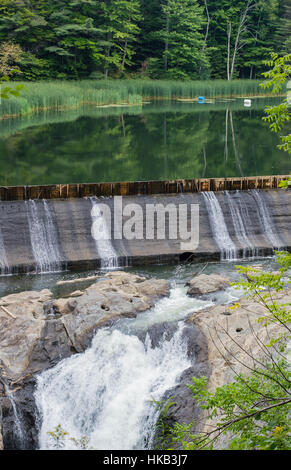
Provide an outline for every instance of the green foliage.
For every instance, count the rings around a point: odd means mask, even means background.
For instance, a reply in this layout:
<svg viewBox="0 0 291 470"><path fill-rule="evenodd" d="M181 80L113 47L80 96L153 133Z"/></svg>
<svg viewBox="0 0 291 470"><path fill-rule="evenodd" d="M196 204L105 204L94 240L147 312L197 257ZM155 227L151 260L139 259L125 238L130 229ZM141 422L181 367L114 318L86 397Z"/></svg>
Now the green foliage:
<svg viewBox="0 0 291 470"><path fill-rule="evenodd" d="M226 79L227 39L227 28L231 23L232 31L230 44L233 51L241 17L246 5L244 0L219 0L212 2L205 0L31 0L12 1L0 0L0 45L8 40L22 48L23 56L21 63L22 76L24 80L53 79L72 79L87 78L93 73L98 73L107 78L140 76L154 78L192 79L201 78ZM248 14L246 23L240 38L238 54L235 63L234 78L257 78L262 71L262 59L266 59L271 51L279 50L286 54L290 43L290 5L287 0L257 0Z"/></svg>
<svg viewBox="0 0 291 470"><path fill-rule="evenodd" d="M163 450L168 449L172 442L171 437L171 423L170 410L173 406L177 404L176 402L172 401L174 397L170 397L169 399L165 400L157 401L153 399L152 401L153 405L158 409L159 417L155 425L155 445L156 449L161 449Z"/></svg>
<svg viewBox="0 0 291 470"><path fill-rule="evenodd" d="M162 54L162 58L165 65L164 76L173 79L195 79L199 78L199 67L203 65L207 68L209 65L207 56L203 50L203 36L202 32L205 21L203 17L202 9L198 4L196 0L181 0L178 2L175 0L167 0L162 3L163 29L155 33L156 38L165 44L164 50Z"/></svg>
<svg viewBox="0 0 291 470"><path fill-rule="evenodd" d="M22 84L18 84L15 88L9 87L11 86L6 86L3 88L1 88L1 83L0 86L0 99L4 99L7 100L11 97L21 97L21 93L20 92L25 89L25 86Z"/></svg>
<svg viewBox="0 0 291 470"><path fill-rule="evenodd" d="M283 86L286 86L287 82L291 77L291 54L280 57L275 53L271 53L271 60L264 61L265 65L273 68L263 73L266 81L260 85L265 89L271 89L272 93L277 93L282 91ZM266 115L263 120L269 124L271 131L276 133L280 132L287 122L289 122L291 117L290 108L290 104L286 98L283 102L275 106L268 106L265 111ZM282 144L278 145L278 148L291 154L291 133L281 137Z"/></svg>
<svg viewBox="0 0 291 470"><path fill-rule="evenodd" d="M88 437L84 436L79 439L79 440L75 438L69 437L69 433L68 433L63 429L61 425L58 425L55 429L54 431L48 432L48 433L52 440L53 446L55 448L60 450L60 449L64 448L66 443L66 439L70 439L75 445L77 449L82 450L89 450L90 448L89 446L90 440Z"/></svg>
<svg viewBox="0 0 291 470"><path fill-rule="evenodd" d="M48 433L52 439L53 442L55 447L58 449L60 449L64 447L65 443L65 438L68 434L68 433L64 431L61 425L58 425L55 429L54 431L48 432Z"/></svg>

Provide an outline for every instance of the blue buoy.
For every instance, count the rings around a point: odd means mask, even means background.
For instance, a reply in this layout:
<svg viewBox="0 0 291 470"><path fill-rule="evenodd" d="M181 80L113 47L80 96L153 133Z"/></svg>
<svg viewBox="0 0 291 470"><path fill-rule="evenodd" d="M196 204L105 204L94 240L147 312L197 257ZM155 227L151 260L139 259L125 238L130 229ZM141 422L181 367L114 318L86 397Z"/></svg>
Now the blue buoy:
<svg viewBox="0 0 291 470"><path fill-rule="evenodd" d="M198 99L198 103L203 103L201 104L205 103L205 97L203 96L199 96Z"/></svg>

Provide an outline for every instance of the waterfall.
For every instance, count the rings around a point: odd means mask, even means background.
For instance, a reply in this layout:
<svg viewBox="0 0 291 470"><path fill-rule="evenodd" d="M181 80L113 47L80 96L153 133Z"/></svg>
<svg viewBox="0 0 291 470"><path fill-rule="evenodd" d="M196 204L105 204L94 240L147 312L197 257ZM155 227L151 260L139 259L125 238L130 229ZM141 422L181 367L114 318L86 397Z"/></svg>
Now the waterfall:
<svg viewBox="0 0 291 470"><path fill-rule="evenodd" d="M102 329L98 331L93 340L92 345L86 352L64 360L54 368L39 375L36 396L36 402L42 418L42 424L40 432L40 449L54 449L54 443L48 433L52 431L60 424L68 434L64 442L64 449L75 449L76 445L71 438L80 439L84 436L89 437L89 446L95 449L118 450L149 449L152 444L159 412L152 400L160 401L167 390L176 385L181 373L191 365L187 355L187 343L183 337L183 325L182 321L171 340L162 339L158 346L154 348L148 335L144 343L136 336L126 334L118 330Z"/></svg>
<svg viewBox="0 0 291 470"><path fill-rule="evenodd" d="M236 192L239 196L238 204L239 204L240 211L246 230L248 238L250 239L253 246L252 256L255 257L259 255L259 252L257 247L256 246L258 242L255 232L254 226L251 217L249 209L244 197L243 196L247 193L240 191L236 190L238 191ZM253 209L252 207L252 211L253 213Z"/></svg>
<svg viewBox="0 0 291 470"><path fill-rule="evenodd" d="M110 269L119 267L119 259L117 254L112 244L111 239L111 232L108 228L105 218L99 208L99 202L95 197L90 198L92 205L92 210L91 214L92 220L92 225L97 219L102 218L103 234L103 239L95 240L97 252L100 258L101 268L106 268Z"/></svg>
<svg viewBox="0 0 291 470"><path fill-rule="evenodd" d="M97 331L90 348L83 353L65 359L54 367L38 376L35 397L40 419L39 445L41 449L54 449L55 444L49 434L59 425L68 433L64 443L64 449L76 449L76 444L71 438L79 440L84 436L88 436L92 449L115 450L152 449L155 427L159 413L153 402L163 399L165 393L177 384L183 371L189 368L194 362L188 358L188 347L187 340L183 334L184 326L183 319L195 311L214 305L211 299L199 299L186 296L187 288L181 285L174 285L169 297L161 299L152 309L140 314L134 319L122 319L115 325L114 329L104 328ZM165 335L161 337L160 342L153 347L148 331L159 323L164 324L165 322L176 323L177 328L170 340ZM237 290L230 288L222 293L220 302L224 304L238 300ZM145 337L145 342L141 341L140 337Z"/></svg>
<svg viewBox="0 0 291 470"><path fill-rule="evenodd" d="M236 259L237 255L237 251L236 247L229 234L225 221L222 209L217 198L213 191L207 192L202 192L203 197L204 197L209 216L210 224L213 236L221 252L221 260L232 260Z"/></svg>
<svg viewBox="0 0 291 470"><path fill-rule="evenodd" d="M0 228L0 275L5 275L9 274L9 265L6 253L3 236L2 234L1 227Z"/></svg>
<svg viewBox="0 0 291 470"><path fill-rule="evenodd" d="M61 256L60 254L57 230L54 224L52 214L49 208L47 201L45 200L38 202L32 200L27 201L28 211L28 219L31 244L37 268L37 272L43 273L52 272L56 272L61 270Z"/></svg>
<svg viewBox="0 0 291 470"><path fill-rule="evenodd" d="M276 228L272 216L269 211L268 207L261 191L257 190L250 190L250 192L254 198L258 208L258 213L259 217L264 234L271 244L273 248L277 249L284 248L284 246L281 240L276 231Z"/></svg>
<svg viewBox="0 0 291 470"><path fill-rule="evenodd" d="M232 197L228 191L225 191L226 196L231 215L235 231L235 234L237 239L241 245L243 249L243 257L245 258L248 254L254 257L255 250L254 246L251 242L248 237L246 220L244 216L245 215L242 211L242 206L241 201L237 203L236 199Z"/></svg>

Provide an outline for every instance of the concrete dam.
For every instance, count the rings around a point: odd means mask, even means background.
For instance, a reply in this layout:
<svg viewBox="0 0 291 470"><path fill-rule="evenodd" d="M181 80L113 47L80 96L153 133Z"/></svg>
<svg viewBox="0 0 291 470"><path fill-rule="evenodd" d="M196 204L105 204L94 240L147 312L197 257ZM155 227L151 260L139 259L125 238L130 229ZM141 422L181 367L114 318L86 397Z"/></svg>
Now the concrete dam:
<svg viewBox="0 0 291 470"><path fill-rule="evenodd" d="M130 195L118 198L112 197L54 198L50 199L0 200L0 265L1 275L7 275L33 272L37 273L56 272L64 270L84 270L98 268L111 268L142 265L154 263L174 263L185 261L199 262L209 260L231 260L271 255L276 250L291 250L291 216L290 191L279 189L247 189L243 190L208 191L167 194ZM190 209L191 205L196 207L196 220L194 230L197 241L194 249L185 249L184 239L178 229L176 217L181 206L188 209L181 212L184 225L189 231L193 222ZM106 235L101 239L96 239L93 228L96 221L101 222ZM121 208L119 219L118 237L113 233L116 228L116 207L117 202ZM164 219L165 228L164 235L159 237L158 230ZM129 222L131 228L130 236L124 237L124 229ZM153 207L151 222L147 220L147 207ZM109 219L104 217L104 205L108 208ZM157 206L161 211L156 212Z"/></svg>

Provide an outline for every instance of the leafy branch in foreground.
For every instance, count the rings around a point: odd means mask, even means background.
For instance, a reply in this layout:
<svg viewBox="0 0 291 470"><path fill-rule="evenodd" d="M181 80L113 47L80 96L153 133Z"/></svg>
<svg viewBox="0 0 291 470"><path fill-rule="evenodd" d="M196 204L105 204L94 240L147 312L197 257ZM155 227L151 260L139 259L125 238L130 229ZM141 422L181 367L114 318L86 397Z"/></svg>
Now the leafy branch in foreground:
<svg viewBox="0 0 291 470"><path fill-rule="evenodd" d="M155 425L155 448L164 450L168 448L171 443L171 422L172 418L170 416L170 410L173 406L177 404L176 402L172 401L174 397L170 397L169 399L165 400L161 400L159 401L152 399L152 403L157 409L159 413L159 417Z"/></svg>
<svg viewBox="0 0 291 470"><path fill-rule="evenodd" d="M267 80L261 84L262 88L267 89L271 88L271 92L275 94L281 92L283 87L291 77L291 54L280 57L275 53L270 54L272 59L262 62L267 66L272 68L262 74ZM271 131L276 133L280 132L290 119L291 114L289 109L290 104L286 98L279 105L271 106L267 106L265 110L266 116L262 119L269 124ZM291 133L281 137L282 144L278 145L278 148L291 154Z"/></svg>
<svg viewBox="0 0 291 470"><path fill-rule="evenodd" d="M206 377L192 378L193 384L187 385L193 393L193 397L202 409L202 418L196 424L197 433L191 431L191 426L177 423L171 430L172 444L179 444L183 449L194 450L212 449L217 446L222 435L227 435L227 443L221 446L234 450L254 449L259 450L274 450L291 449L290 412L291 408L290 377L286 345L290 337L290 303L280 303L276 297L280 298L284 293L283 289L290 280L286 273L291 264L291 255L280 252L277 256L277 261L281 267L278 273L261 272L249 266L245 267L237 267L242 277L236 286L244 289L247 296L255 303L260 305L264 313L258 316L258 320L267 331L270 325L277 327L276 332L270 339L269 344L264 344L249 321L250 330L262 353L262 359L243 346L221 325L215 326L214 331L210 331L210 336L212 341L222 357L227 361L234 374L233 381L217 388L213 394L208 389L208 381ZM243 351L250 361L242 361L235 355L221 338L222 333L232 341L237 348ZM248 369L248 373L237 373L232 365L232 361L239 363ZM234 309L240 305L235 303Z"/></svg>
<svg viewBox="0 0 291 470"><path fill-rule="evenodd" d="M0 85L0 99L9 99L11 96L16 97L21 97L21 93L20 92L25 88L24 85L20 84L13 88L9 86L5 86L4 88L1 88L1 82Z"/></svg>

